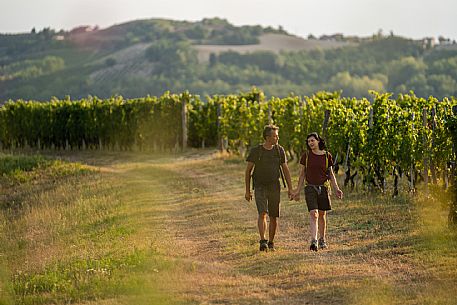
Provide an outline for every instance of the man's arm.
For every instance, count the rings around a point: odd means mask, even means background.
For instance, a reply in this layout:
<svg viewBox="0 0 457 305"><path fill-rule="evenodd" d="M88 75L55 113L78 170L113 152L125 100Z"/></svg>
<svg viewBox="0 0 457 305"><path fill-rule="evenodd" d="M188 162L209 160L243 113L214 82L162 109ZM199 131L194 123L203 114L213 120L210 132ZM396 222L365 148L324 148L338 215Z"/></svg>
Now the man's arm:
<svg viewBox="0 0 457 305"><path fill-rule="evenodd" d="M281 166L285 177L288 188L289 197L290 199L293 191L293 187L291 179L290 171L288 167L287 163L283 163Z"/></svg>
<svg viewBox="0 0 457 305"><path fill-rule="evenodd" d="M252 194L250 189L251 175L254 164L253 162L248 161L247 164L245 174L245 189L246 187L245 194L245 199L248 201L252 200Z"/></svg>

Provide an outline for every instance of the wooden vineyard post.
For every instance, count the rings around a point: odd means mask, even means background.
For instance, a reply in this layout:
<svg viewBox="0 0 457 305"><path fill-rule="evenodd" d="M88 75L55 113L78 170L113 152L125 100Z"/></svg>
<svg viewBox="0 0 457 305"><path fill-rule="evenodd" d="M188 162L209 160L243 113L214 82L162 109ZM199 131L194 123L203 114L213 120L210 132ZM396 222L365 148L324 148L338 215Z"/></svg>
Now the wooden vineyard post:
<svg viewBox="0 0 457 305"><path fill-rule="evenodd" d="M436 120L436 109L437 108L433 107L431 115L432 123L432 134L431 145L434 149L435 145L435 140ZM432 158L430 161L430 170L433 184L435 185L437 184L437 180L435 162Z"/></svg>
<svg viewBox="0 0 457 305"><path fill-rule="evenodd" d="M221 132L221 120L220 122L222 115L222 105L219 101L217 108L217 122L218 140L218 147L220 152L222 152L226 149L225 140Z"/></svg>
<svg viewBox="0 0 457 305"><path fill-rule="evenodd" d="M324 116L324 120L322 128L322 136L325 140L328 124L330 116L330 110L325 110Z"/></svg>
<svg viewBox="0 0 457 305"><path fill-rule="evenodd" d="M187 92L182 95L182 150L186 150L187 149L188 135L188 128L187 121L188 123L187 114L187 104L189 99L189 95Z"/></svg>
<svg viewBox="0 0 457 305"><path fill-rule="evenodd" d="M414 180L414 158L411 162L410 169L410 191L413 192L414 192L415 181ZM415 113L412 113L412 119L413 123L415 118ZM414 133L414 123L412 125L412 133Z"/></svg>
<svg viewBox="0 0 457 305"><path fill-rule="evenodd" d="M424 128L423 135L423 147L424 151L423 154L424 158L423 162L424 166L424 175L425 188L427 192L428 190L428 161L427 136L425 131L427 130L427 110L425 107L423 110L423 130Z"/></svg>
<svg viewBox="0 0 457 305"><path fill-rule="evenodd" d="M457 105L452 108L453 116L447 123L448 124L448 128L452 136L452 160L450 161L451 179L451 184L452 200L450 206L449 215L448 220L449 218L449 225L455 229L457 229L457 153L456 149L457 143Z"/></svg>

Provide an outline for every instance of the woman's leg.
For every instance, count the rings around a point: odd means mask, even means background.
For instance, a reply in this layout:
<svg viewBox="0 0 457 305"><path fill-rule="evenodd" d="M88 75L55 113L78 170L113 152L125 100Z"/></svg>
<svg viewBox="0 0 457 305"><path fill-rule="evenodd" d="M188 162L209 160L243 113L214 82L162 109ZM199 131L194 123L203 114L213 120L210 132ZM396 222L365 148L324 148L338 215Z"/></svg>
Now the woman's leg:
<svg viewBox="0 0 457 305"><path fill-rule="evenodd" d="M326 211L320 210L317 212L319 213L318 226L319 231L319 235L321 239L325 240L326 234Z"/></svg>
<svg viewBox="0 0 457 305"><path fill-rule="evenodd" d="M309 212L310 218L310 226L311 240L317 240L318 221L318 210L312 210Z"/></svg>

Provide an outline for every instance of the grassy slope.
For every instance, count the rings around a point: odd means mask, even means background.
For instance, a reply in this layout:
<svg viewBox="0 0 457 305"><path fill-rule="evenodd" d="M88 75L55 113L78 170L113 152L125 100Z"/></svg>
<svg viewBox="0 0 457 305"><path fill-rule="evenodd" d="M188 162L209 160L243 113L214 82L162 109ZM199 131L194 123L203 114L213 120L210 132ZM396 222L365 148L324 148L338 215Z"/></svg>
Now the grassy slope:
<svg viewBox="0 0 457 305"><path fill-rule="evenodd" d="M457 304L451 292L457 283L457 246L455 235L449 234L445 227L446 213L432 197L419 196L414 204L404 197L394 201L381 197L367 198L360 195L348 195L344 201L334 201L334 210L329 217L329 250L312 253L307 251L307 219L303 202L290 202L283 198L282 216L276 242L279 250L273 253L258 253L255 204L243 201L243 184L244 162L237 158L216 156L207 150L172 156L96 153L67 154L68 159L90 164L98 170L84 176L70 175L52 183L40 179L7 187L8 193L14 191L16 202L22 202L22 208L14 214L4 212L2 216L1 259L9 271L0 273L3 282L0 303L42 303L70 301L83 304L217 304L430 304ZM8 195L0 200L12 200ZM293 164L292 173L298 172Z"/></svg>

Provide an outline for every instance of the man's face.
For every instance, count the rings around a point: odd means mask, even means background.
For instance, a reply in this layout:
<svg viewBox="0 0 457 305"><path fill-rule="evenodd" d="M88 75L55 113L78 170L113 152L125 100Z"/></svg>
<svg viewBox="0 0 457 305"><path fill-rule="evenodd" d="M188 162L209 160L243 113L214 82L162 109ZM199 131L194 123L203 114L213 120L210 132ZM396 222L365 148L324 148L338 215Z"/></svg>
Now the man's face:
<svg viewBox="0 0 457 305"><path fill-rule="evenodd" d="M266 140L273 145L274 145L278 144L279 138L279 134L278 130L272 130L269 136L266 137Z"/></svg>

